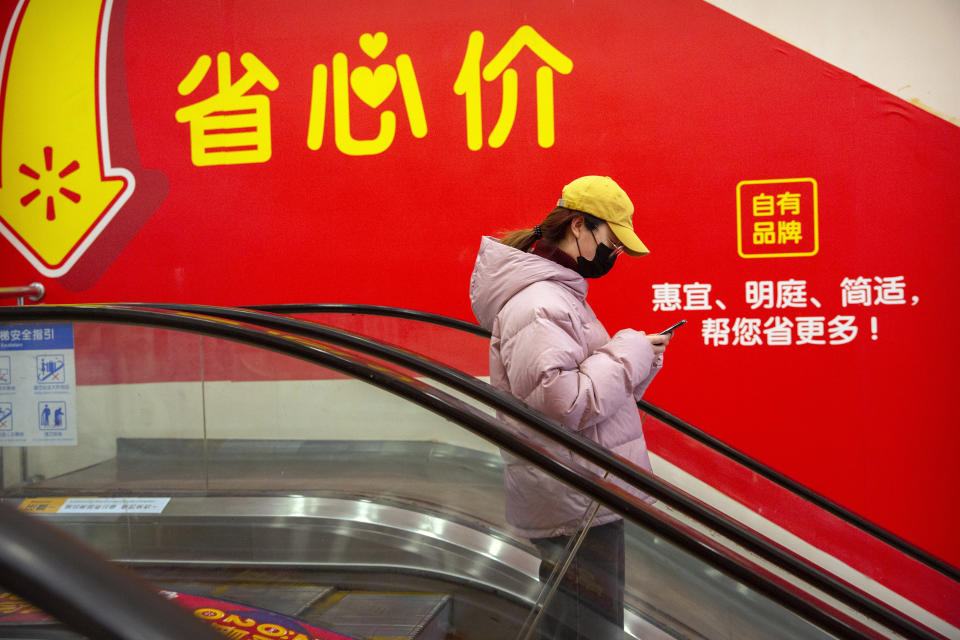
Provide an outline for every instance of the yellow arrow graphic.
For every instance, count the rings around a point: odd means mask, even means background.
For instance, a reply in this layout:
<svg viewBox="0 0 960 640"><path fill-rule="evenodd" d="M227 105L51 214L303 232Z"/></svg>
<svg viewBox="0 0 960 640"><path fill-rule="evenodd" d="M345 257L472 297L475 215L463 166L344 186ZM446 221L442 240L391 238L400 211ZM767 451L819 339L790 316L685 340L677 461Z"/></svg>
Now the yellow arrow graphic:
<svg viewBox="0 0 960 640"><path fill-rule="evenodd" d="M55 277L65 274L132 194L134 182L131 172L110 165L104 90L107 37L112 0L21 0L10 22L0 54L7 74L3 90L2 135L0 146L0 230L42 274Z"/></svg>

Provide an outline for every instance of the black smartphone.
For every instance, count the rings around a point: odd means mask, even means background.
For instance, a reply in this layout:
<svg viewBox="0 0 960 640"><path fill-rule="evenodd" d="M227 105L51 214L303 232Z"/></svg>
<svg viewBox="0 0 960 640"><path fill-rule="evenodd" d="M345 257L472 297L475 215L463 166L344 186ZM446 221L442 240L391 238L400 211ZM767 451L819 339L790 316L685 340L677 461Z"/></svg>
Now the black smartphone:
<svg viewBox="0 0 960 640"><path fill-rule="evenodd" d="M658 334L658 335L671 334L678 328L685 324L687 320L681 320Z"/></svg>

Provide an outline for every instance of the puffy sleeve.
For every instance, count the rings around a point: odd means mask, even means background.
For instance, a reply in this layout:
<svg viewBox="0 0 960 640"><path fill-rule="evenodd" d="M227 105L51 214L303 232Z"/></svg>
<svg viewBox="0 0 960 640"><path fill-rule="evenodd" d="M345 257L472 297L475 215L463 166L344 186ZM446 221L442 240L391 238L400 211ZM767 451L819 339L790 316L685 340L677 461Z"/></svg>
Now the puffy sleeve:
<svg viewBox="0 0 960 640"><path fill-rule="evenodd" d="M524 323L501 335L501 357L513 394L573 430L580 430L593 425L613 415L626 403L635 401L650 382L657 371L653 349L643 333L629 329L621 330L602 346L591 353L587 352L582 324L568 313L547 309L536 309Z"/></svg>

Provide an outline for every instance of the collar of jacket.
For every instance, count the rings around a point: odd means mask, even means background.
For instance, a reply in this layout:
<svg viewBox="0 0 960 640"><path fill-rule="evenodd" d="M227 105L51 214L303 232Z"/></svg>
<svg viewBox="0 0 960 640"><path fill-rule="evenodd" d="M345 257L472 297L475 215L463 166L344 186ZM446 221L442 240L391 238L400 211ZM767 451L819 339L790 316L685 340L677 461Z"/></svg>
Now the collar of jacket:
<svg viewBox="0 0 960 640"><path fill-rule="evenodd" d="M539 239L530 253L545 258L572 270L576 271L577 264L575 260L555 245L544 239Z"/></svg>

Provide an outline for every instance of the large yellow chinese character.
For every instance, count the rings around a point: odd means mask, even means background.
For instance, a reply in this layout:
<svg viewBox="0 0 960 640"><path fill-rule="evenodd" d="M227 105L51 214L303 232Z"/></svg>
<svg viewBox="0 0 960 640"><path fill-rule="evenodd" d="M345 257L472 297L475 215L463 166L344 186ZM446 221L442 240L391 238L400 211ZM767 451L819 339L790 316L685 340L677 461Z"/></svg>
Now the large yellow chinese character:
<svg viewBox="0 0 960 640"><path fill-rule="evenodd" d="M781 215L791 214L792 215L798 215L800 212L800 200L801 194L795 193L785 192L777 195L777 206Z"/></svg>
<svg viewBox="0 0 960 640"><path fill-rule="evenodd" d="M376 109L390 96L399 80L412 135L417 138L423 138L427 132L426 118L418 85L410 57L404 53L396 57L396 67L384 63L374 68L358 66L348 75L347 56L343 52L333 55L332 72L335 142L338 149L348 155L375 155L383 152L392 144L396 131L396 116L393 111L385 110L380 113L380 131L374 139L359 140L352 137L350 119L350 89L369 107ZM313 85L308 130L308 146L312 151L321 148L324 134L328 70L324 64L318 64L313 69ZM360 48L370 59L376 59L387 46L388 39L385 33L379 32L374 35L365 32L359 39Z"/></svg>
<svg viewBox="0 0 960 640"><path fill-rule="evenodd" d="M519 28L506 44L482 70L482 79L489 83L502 75L503 98L500 116L488 139L489 146L496 149L503 145L513 126L517 109L518 93L517 71L507 68L525 46L547 64L537 69L536 78L538 144L544 148L552 147L555 141L553 71L568 75L573 69L572 61L549 43L530 26L524 25ZM484 41L483 33L475 30L469 37L466 55L454 86L455 94L465 96L466 104L467 139L468 149L477 150L482 147L481 71L480 63Z"/></svg>
<svg viewBox="0 0 960 640"><path fill-rule="evenodd" d="M802 225L800 221L791 221L787 222L780 222L777 227L777 244L783 244L789 241L793 241L797 245L802 238Z"/></svg>
<svg viewBox="0 0 960 640"><path fill-rule="evenodd" d="M753 230L753 244L757 245L770 244L776 244L776 236L773 222L755 222Z"/></svg>
<svg viewBox="0 0 960 640"><path fill-rule="evenodd" d="M258 82L271 91L276 90L279 84L276 76L251 53L242 54L240 60L246 72L232 84L230 53L220 52L217 56L218 92L212 96L192 105L176 110L176 120L181 123L190 122L191 155L194 165L201 166L265 162L271 157L272 149L269 97L263 95L245 95ZM210 56L202 55L178 87L178 92L185 96L195 91L206 75L212 63Z"/></svg>
<svg viewBox="0 0 960 640"><path fill-rule="evenodd" d="M774 196L762 193L752 198L752 210L753 216L760 217L772 216L774 212Z"/></svg>

